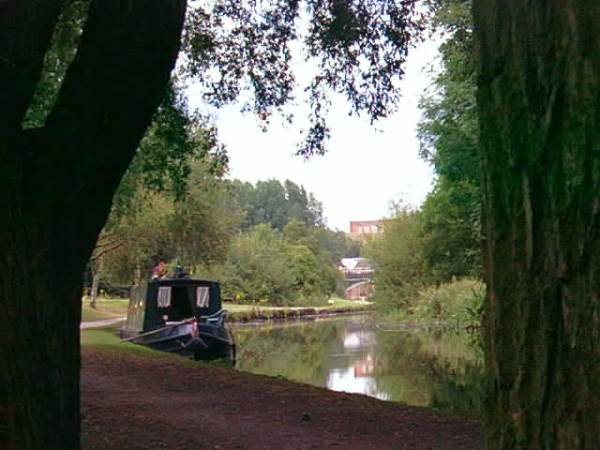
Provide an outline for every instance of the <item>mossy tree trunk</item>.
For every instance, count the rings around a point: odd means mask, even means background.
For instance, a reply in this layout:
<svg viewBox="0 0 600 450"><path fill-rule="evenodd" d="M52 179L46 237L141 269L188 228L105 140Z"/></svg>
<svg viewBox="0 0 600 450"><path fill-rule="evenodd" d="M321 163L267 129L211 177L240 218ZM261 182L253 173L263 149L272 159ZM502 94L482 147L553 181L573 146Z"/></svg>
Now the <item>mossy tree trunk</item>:
<svg viewBox="0 0 600 450"><path fill-rule="evenodd" d="M489 378L485 423L488 449L569 450L600 448L600 164L600 2L583 0L550 1L504 0L474 0L474 14L479 55L478 104L480 116L484 203L484 250L488 293L484 319L487 374Z"/></svg>
<svg viewBox="0 0 600 450"><path fill-rule="evenodd" d="M2 331L1 414L3 448L79 449L79 328L83 272L110 209L112 197L162 96L176 58L185 9L185 0L98 0L92 2L77 54L66 75L54 106L42 128L25 130L20 126L41 73L43 58L64 1L9 0L0 6L0 209L3 215L0 224L0 327Z"/></svg>

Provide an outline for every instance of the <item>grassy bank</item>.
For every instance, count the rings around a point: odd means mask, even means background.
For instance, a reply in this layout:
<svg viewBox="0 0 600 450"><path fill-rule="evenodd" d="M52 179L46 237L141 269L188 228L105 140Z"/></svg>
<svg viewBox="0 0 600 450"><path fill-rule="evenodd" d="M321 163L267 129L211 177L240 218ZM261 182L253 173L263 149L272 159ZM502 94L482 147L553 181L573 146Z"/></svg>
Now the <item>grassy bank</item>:
<svg viewBox="0 0 600 450"><path fill-rule="evenodd" d="M305 317L323 315L330 315L359 312L371 310L373 306L371 303L357 302L334 297L330 299L327 306L317 307L277 307L250 305L245 305L230 303L225 303L223 307L229 312L228 317L228 321L233 322L265 321L272 320L291 320Z"/></svg>
<svg viewBox="0 0 600 450"><path fill-rule="evenodd" d="M166 364L175 364L183 368L188 368L197 366L199 362L188 358L184 358L179 355L172 353L157 351L145 346L121 341L118 335L118 325L95 329L81 330L80 341L83 352L90 351L95 353L97 352L117 358L127 363L143 360L152 361L160 361ZM202 362L203 365L207 365L222 366L221 361L215 362Z"/></svg>
<svg viewBox="0 0 600 450"><path fill-rule="evenodd" d="M229 312L228 321L233 322L243 322L265 320L288 320L306 316L339 314L364 311L371 309L372 305L367 303L360 303L335 297L330 299L327 306L319 307L276 307L248 304L238 304L225 302L222 307ZM126 316L127 312L128 300L124 299L104 298L98 299L96 309L89 307L89 298L84 298L82 308L82 321L94 321Z"/></svg>
<svg viewBox="0 0 600 450"><path fill-rule="evenodd" d="M101 297L97 299L95 309L89 306L89 297L83 297L82 302L82 321L87 322L92 321L109 319L119 317L127 316L128 299L110 298Z"/></svg>
<svg viewBox="0 0 600 450"><path fill-rule="evenodd" d="M478 327L480 323L481 306L484 298L485 287L481 281L473 279L463 279L420 290L416 297L409 302L405 302L402 307L390 307L383 302L379 303L378 314L386 321L398 323L410 323L442 326L459 329Z"/></svg>
<svg viewBox="0 0 600 450"><path fill-rule="evenodd" d="M118 335L119 324L107 327L82 330L80 340L82 349L97 350L113 354L119 354L125 356L129 355L134 356L147 356L154 359L159 358L165 358L184 365L192 361L175 354L157 351L141 345L134 344L130 342L122 342Z"/></svg>
<svg viewBox="0 0 600 450"><path fill-rule="evenodd" d="M121 342L118 336L118 330L116 326L103 328L82 330L80 342L82 347L92 348L101 350L112 351L130 351L139 352L137 351L151 352L151 350L146 347L126 342Z"/></svg>

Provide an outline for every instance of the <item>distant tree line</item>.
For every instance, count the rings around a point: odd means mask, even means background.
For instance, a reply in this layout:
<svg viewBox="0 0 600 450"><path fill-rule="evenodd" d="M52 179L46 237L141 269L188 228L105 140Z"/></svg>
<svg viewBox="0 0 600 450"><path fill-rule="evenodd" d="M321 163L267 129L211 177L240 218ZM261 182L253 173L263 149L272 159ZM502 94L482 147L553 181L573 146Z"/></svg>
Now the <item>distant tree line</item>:
<svg viewBox="0 0 600 450"><path fill-rule="evenodd" d="M308 225L320 226L324 224L322 204L315 198L313 194L306 191L303 186L299 186L290 180L286 180L282 183L274 178L264 181L258 181L255 185L237 180L233 180L230 184L230 190L240 209L246 212L241 223L241 229L246 230L260 224L268 224L280 231L293 219L297 220Z"/></svg>

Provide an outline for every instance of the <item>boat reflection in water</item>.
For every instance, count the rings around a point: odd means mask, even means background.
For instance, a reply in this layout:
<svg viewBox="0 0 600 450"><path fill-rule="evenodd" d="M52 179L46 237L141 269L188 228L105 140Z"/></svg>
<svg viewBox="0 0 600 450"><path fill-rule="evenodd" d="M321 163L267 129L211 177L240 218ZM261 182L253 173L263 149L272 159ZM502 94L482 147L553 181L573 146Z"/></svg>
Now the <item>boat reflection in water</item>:
<svg viewBox="0 0 600 450"><path fill-rule="evenodd" d="M222 309L219 282L193 279L184 275L172 278L156 279L134 288L131 295L126 323L120 331L120 336L123 341L128 341L162 351L171 352L199 360L206 360L223 358L233 362L235 358L235 345L232 337L224 324L226 312Z"/></svg>

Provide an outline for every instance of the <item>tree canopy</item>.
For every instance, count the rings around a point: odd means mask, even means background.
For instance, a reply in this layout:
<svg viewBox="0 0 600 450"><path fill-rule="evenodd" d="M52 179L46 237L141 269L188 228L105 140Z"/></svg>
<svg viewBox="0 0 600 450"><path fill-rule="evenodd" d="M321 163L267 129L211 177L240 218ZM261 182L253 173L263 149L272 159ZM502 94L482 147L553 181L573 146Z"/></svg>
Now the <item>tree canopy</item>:
<svg viewBox="0 0 600 450"><path fill-rule="evenodd" d="M427 197L421 209L423 255L431 275L436 282L449 281L452 277L481 276L481 197L480 184L481 172L478 142L479 138L475 94L475 65L474 61L472 23L470 16L470 1L454 0L444 0L431 3L431 25L434 30L445 35L445 41L440 45L441 68L428 92L423 96L420 105L423 115L418 130L421 146L421 156L433 166L436 176L434 189Z"/></svg>
<svg viewBox="0 0 600 450"><path fill-rule="evenodd" d="M319 226L324 222L322 206L312 193L308 193L304 188L289 180L282 183L275 179L259 181L254 185L234 179L230 185L230 192L238 206L246 212L242 225L242 229L247 229L259 224L268 224L281 231L290 221L295 219L308 225Z"/></svg>
<svg viewBox="0 0 600 450"><path fill-rule="evenodd" d="M293 99L296 76L293 70L292 45L297 41L304 45L304 57L314 63L316 70L312 80L304 88L310 108L310 125L297 152L305 156L325 153L325 141L330 135L327 118L331 94L341 93L349 100L351 113L365 113L373 120L385 117L394 110L400 98L399 83L404 73L403 67L409 47L423 29L423 17L416 0L382 0L377 2L361 0L279 0L275 1L247 0L217 0L209 4L195 7L190 12L184 35L184 47L187 57L186 70L202 84L206 101L217 106L235 101L242 91L249 95L243 110L254 112L266 126L274 110L291 120L284 107Z"/></svg>

